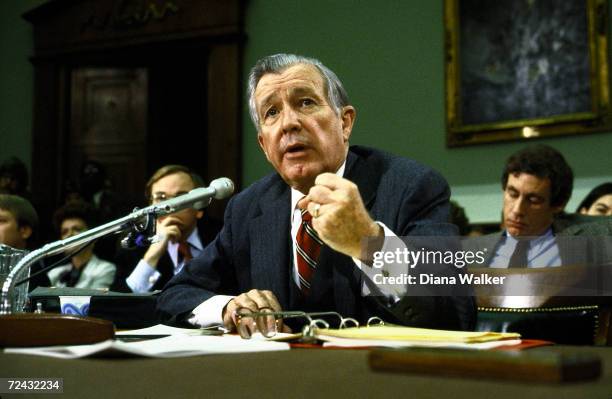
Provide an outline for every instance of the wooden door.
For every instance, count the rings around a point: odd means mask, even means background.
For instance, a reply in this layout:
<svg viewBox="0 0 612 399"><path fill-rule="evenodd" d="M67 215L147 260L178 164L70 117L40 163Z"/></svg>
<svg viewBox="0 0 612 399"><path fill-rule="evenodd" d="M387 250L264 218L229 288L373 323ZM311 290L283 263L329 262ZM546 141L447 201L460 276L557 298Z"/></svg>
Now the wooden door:
<svg viewBox="0 0 612 399"><path fill-rule="evenodd" d="M147 138L147 101L148 95L147 70L143 68L74 68L71 75L71 97L70 128L67 159L70 179L78 182L81 166L85 160L95 160L105 166L112 190L120 194L126 203L141 204L143 196L143 189L146 177Z"/></svg>

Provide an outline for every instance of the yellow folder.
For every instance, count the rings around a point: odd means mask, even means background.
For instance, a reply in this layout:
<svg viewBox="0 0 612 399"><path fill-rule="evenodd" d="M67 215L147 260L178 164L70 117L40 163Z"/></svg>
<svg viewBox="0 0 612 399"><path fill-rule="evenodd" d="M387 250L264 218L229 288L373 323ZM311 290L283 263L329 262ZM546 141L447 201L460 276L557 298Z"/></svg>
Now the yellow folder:
<svg viewBox="0 0 612 399"><path fill-rule="evenodd" d="M340 329L316 329L316 338L323 339L329 337L364 340L420 341L435 342L464 343L479 343L510 339L520 339L520 334L516 333L481 332L459 331L439 330L386 325L384 326L355 327Z"/></svg>

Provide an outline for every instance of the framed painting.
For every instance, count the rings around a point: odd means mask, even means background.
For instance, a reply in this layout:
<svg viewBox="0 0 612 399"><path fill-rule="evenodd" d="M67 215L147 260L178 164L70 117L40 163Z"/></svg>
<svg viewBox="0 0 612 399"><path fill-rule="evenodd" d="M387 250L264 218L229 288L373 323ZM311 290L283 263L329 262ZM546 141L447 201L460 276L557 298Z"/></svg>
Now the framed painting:
<svg viewBox="0 0 612 399"><path fill-rule="evenodd" d="M447 127L447 146L452 147L491 142L528 139L571 134L581 134L611 130L608 66L608 0L445 0L446 123Z"/></svg>

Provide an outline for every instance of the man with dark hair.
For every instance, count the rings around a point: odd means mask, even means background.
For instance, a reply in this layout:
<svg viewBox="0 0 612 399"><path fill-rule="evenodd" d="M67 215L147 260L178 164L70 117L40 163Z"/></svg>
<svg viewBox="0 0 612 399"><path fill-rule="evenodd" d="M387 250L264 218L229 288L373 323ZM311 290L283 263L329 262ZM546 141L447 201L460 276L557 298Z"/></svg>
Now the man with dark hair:
<svg viewBox="0 0 612 399"><path fill-rule="evenodd" d="M33 243L38 224L39 219L36 211L30 202L26 199L16 195L6 194L0 194L0 252L14 254L21 253L23 256L29 250L33 249ZM41 269L43 265L41 262L31 265L29 272L29 280L26 284L29 292L38 287L48 287L50 284L48 277ZM8 273L10 264L16 265L12 260L9 265L3 263L2 273ZM18 275L16 282L22 278L27 277L27 270ZM20 298L26 293L18 290L17 297ZM21 299L18 299L18 303L21 303Z"/></svg>
<svg viewBox="0 0 612 399"><path fill-rule="evenodd" d="M259 60L251 71L248 86L249 107L260 147L276 172L263 178L232 198L226 210L224 227L213 243L166 286L158 301L161 318L167 322L200 325L222 323L229 329L238 328L238 312L259 312L287 310L335 311L363 322L371 316L378 316L390 322L428 327L471 328L474 320L474 305L471 296L408 296L408 287L398 284L396 292L370 295L377 288L370 278L373 268L367 254L362 254L362 241L371 238L379 250L389 236L453 236L457 229L448 222L449 187L440 175L422 164L369 148L354 146L349 148L349 140L356 114L338 77L318 60L290 54L276 54ZM457 274L462 272L449 265L448 273Z"/></svg>
<svg viewBox="0 0 612 399"><path fill-rule="evenodd" d="M30 202L26 199L19 196L6 194L0 194L0 243L19 250L30 250L34 248L34 239L38 227L39 219L36 211ZM29 292L38 286L47 287L51 284L45 273L34 274L40 270L43 264L37 263L31 267L31 279L29 283Z"/></svg>
<svg viewBox="0 0 612 399"><path fill-rule="evenodd" d="M38 226L38 217L35 210L28 200L16 195L4 194L0 194L0 243L4 244L17 249L31 249L28 244L32 238Z"/></svg>
<svg viewBox="0 0 612 399"><path fill-rule="evenodd" d="M48 276L52 286L59 287L92 288L109 288L114 278L116 271L115 265L97 257L94 253L94 243L90 243L84 248L80 249L70 258L70 263L58 266L48 272ZM97 217L95 208L89 203L81 201L69 203L58 209L54 215L54 225L62 240L81 233L97 225Z"/></svg>
<svg viewBox="0 0 612 399"><path fill-rule="evenodd" d="M491 234L475 240L466 241L466 246L471 247L487 248L487 256L483 265L496 268L535 267L560 266L564 264L579 264L587 261L587 251L574 249L579 242L557 238L561 236L581 234L588 235L595 230L605 233L605 226L596 224L589 218L576 215L567 215L562 212L571 196L573 185L573 172L563 156L555 149L546 145L536 145L527 147L511 155L506 162L502 175L503 203L503 232ZM588 226L588 229L575 229L577 225Z"/></svg>
<svg viewBox="0 0 612 399"><path fill-rule="evenodd" d="M218 224L209 219L200 223L204 215L204 211L188 208L178 212L158 218L156 225L156 232L159 240L146 248L120 251L115 260L119 269L112 290L131 292L146 292L160 289L191 259L200 254L206 245L213 240L220 228ZM203 186L202 179L187 167L180 165L166 165L157 170L146 183L145 195L149 203L153 204L185 194L197 187Z"/></svg>
<svg viewBox="0 0 612 399"><path fill-rule="evenodd" d="M551 226L556 215L563 211L571 195L573 187L573 173L571 168L560 153L553 148L545 145L538 145L522 149L508 158L502 176L502 188L504 192L504 225L510 236L539 236L545 233Z"/></svg>

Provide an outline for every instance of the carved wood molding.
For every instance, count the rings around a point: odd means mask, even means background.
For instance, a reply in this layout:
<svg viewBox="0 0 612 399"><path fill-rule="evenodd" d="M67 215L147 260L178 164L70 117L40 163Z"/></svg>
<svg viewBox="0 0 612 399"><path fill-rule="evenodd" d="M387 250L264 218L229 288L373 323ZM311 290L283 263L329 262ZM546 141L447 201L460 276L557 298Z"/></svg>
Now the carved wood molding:
<svg viewBox="0 0 612 399"><path fill-rule="evenodd" d="M104 48L123 47L135 44L193 38L215 39L221 36L242 37L243 16L242 12L244 0L124 0L106 1L86 0L82 1L68 0L53 0L23 14L23 18L33 24L36 56L41 56Z"/></svg>

